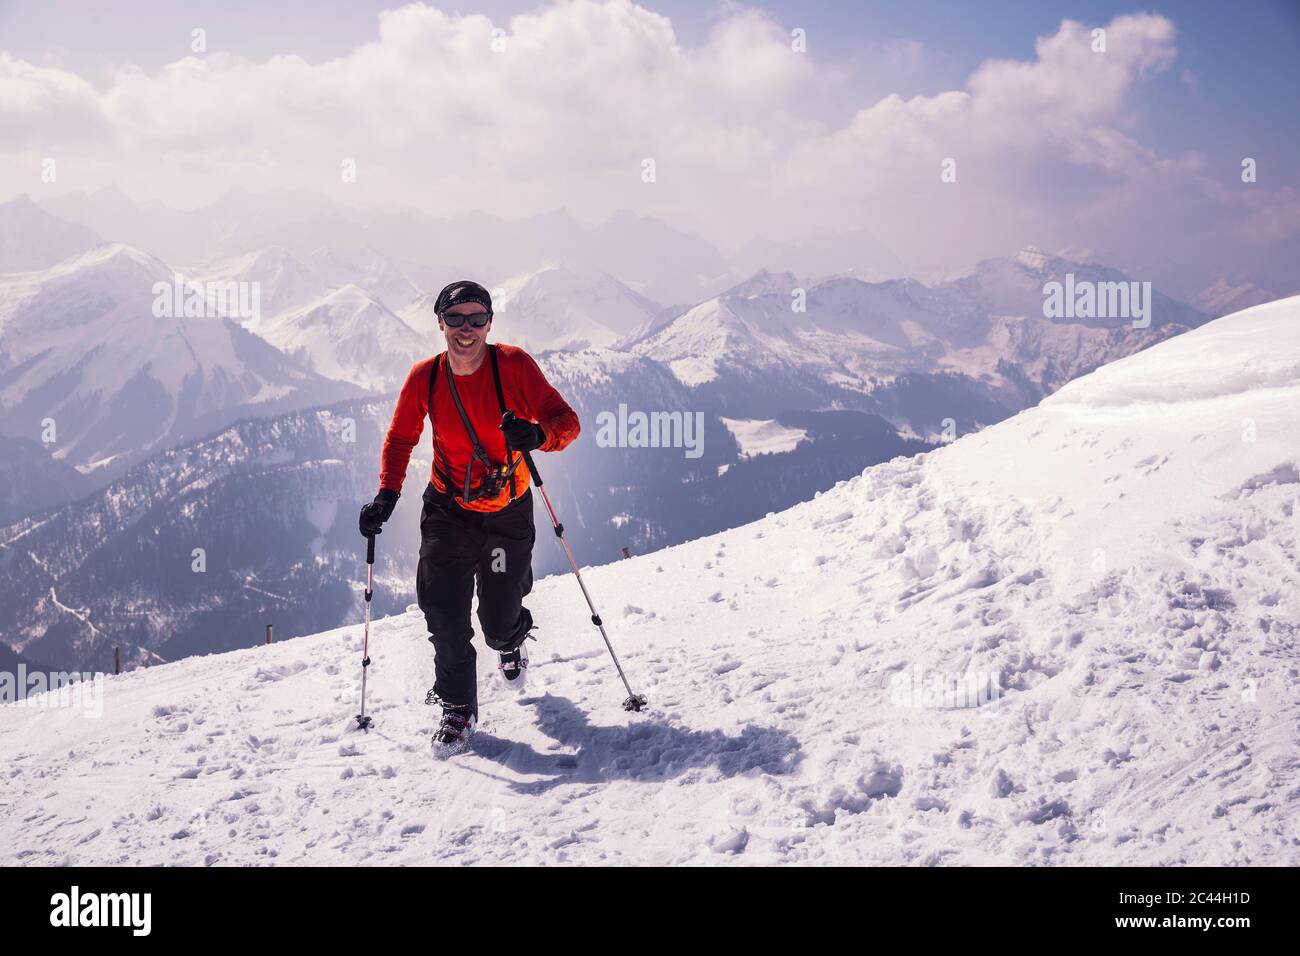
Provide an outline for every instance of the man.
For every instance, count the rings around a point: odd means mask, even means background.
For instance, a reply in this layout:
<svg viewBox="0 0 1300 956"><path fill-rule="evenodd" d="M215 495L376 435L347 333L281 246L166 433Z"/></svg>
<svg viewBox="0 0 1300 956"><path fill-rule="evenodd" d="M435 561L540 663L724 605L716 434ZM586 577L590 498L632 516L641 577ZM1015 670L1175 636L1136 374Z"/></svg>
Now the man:
<svg viewBox="0 0 1300 956"><path fill-rule="evenodd" d="M561 451L577 437L581 428L577 416L523 348L486 342L493 318L490 293L476 282L458 281L443 288L434 307L446 345L446 352L414 364L403 384L384 443L378 496L360 510L360 531L365 537L379 534L399 498L409 458L428 416L433 428L434 462L420 517L421 542L416 584L418 604L425 616L435 656L435 683L428 702L442 704L442 718L432 746L443 755L464 751L478 717L475 654L470 616L471 600L477 581L478 619L488 646L499 654L499 670L509 687L523 689L528 659L525 643L534 621L522 602L532 587L531 557L535 534L529 472L522 459L523 451Z"/></svg>

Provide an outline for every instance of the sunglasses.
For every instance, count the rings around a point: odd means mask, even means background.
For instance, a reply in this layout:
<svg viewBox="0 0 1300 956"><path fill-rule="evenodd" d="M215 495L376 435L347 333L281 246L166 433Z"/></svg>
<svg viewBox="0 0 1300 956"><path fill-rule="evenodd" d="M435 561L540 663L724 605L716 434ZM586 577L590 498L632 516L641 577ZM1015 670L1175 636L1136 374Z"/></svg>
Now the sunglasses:
<svg viewBox="0 0 1300 956"><path fill-rule="evenodd" d="M467 319L474 328L483 328L492 320L493 313L489 311L467 315L450 313L444 313L440 317L447 326L454 329L463 326Z"/></svg>

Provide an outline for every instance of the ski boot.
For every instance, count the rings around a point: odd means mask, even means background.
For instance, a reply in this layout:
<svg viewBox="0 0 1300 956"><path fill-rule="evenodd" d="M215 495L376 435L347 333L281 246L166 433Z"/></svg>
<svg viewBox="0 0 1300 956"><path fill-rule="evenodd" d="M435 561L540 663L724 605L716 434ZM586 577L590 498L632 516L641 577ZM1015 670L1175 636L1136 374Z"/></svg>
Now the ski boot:
<svg viewBox="0 0 1300 956"><path fill-rule="evenodd" d="M525 690L529 660L526 641L513 651L500 653L498 669L508 688L516 693L521 693Z"/></svg>
<svg viewBox="0 0 1300 956"><path fill-rule="evenodd" d="M475 718L469 707L452 705L442 702L443 712L439 726L433 737L432 747L436 756L447 757L462 753L469 749L469 744L475 725Z"/></svg>

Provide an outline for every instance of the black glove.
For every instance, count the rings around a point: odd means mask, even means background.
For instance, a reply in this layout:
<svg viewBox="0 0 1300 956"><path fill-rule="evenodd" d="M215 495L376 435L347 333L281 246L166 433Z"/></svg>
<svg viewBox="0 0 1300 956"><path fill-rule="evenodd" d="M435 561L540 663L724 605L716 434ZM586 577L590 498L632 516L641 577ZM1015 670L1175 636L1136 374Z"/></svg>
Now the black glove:
<svg viewBox="0 0 1300 956"><path fill-rule="evenodd" d="M399 498L398 493L388 489L382 489L378 494L373 502L365 504L360 511L359 525L360 533L365 537L369 538L381 533L381 528L385 521L390 517Z"/></svg>
<svg viewBox="0 0 1300 956"><path fill-rule="evenodd" d="M546 441L546 435L542 428L535 423L515 417L506 421L500 426L511 450L522 452L530 451L540 447Z"/></svg>

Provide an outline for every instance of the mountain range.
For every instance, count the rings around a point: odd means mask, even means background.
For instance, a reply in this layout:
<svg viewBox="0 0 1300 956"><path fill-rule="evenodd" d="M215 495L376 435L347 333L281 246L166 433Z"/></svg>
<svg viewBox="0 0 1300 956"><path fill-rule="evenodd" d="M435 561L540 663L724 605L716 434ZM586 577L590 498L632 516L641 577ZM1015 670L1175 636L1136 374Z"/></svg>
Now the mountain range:
<svg viewBox="0 0 1300 956"><path fill-rule="evenodd" d="M159 259L121 244L104 244L42 271L0 275L0 433L38 439L50 445L55 458L88 472L105 468L104 477L119 473L152 452L201 435L250 413L270 414L334 401L363 393L357 385L320 376L223 315L186 315L178 302L160 303L158 289L169 290L174 286L174 272Z"/></svg>
<svg viewBox="0 0 1300 956"><path fill-rule="evenodd" d="M0 436L12 448L11 485L0 521L0 563L6 568L0 641L35 660L102 667L113 645L143 663L243 645L271 615L287 636L333 626L355 612L356 507L370 497L393 394L412 363L439 349L428 255L451 255L417 231L417 217L380 217L346 228L348 209L290 193L263 204L234 193L205 219L210 257L177 268L140 249L81 233L91 248L37 269L0 276ZM542 456L550 489L579 552L606 559L626 548L636 555L741 524L809 498L873 463L920 452L1006 419L1081 375L1205 323L1205 314L1153 291L1148 328L1121 317L1071 318L1044 314L1044 287L1051 282L1128 282L1116 269L1028 249L928 283L906 278L866 279L871 270L809 277L762 269L737 282L731 266L716 269L728 282L702 299L654 298L596 264L549 256L506 277L495 289L493 339L527 346L585 423L581 439L561 456ZM623 410L703 416L703 455L692 459L680 448L613 448L598 441L600 416ZM381 555L389 610L409 604L416 547L414 514L428 468L427 435ZM205 316L156 316L156 287L179 274L207 297ZM211 297L225 285L255 285L259 294L255 315L229 314ZM122 209L123 197L109 194L94 201L163 236L164 211ZM66 227L36 206L37 247L59 252ZM501 222L479 216L457 235L485 244ZM542 218L575 242L587 233L558 214ZM752 454L736 436L788 436ZM560 570L560 554L538 553L538 573ZM209 571L191 571L193 549L204 548ZM624 219L631 232L659 227Z"/></svg>
<svg viewBox="0 0 1300 956"><path fill-rule="evenodd" d="M1083 318L1066 320L1044 316L1044 286L1071 276L1079 283L1128 282L1130 278L1113 269L1061 259L1028 248L1013 258L985 260L965 274L931 287L907 278L871 283L846 276L806 282L791 274L761 272L716 297L699 304L628 346L637 354L663 362L710 403L735 414L748 408L761 416L792 408L857 407L881 413L901 428L934 436L949 418L965 432L1033 404L1076 376L1205 322L1205 315L1154 290L1149 327L1135 328L1126 320Z"/></svg>

